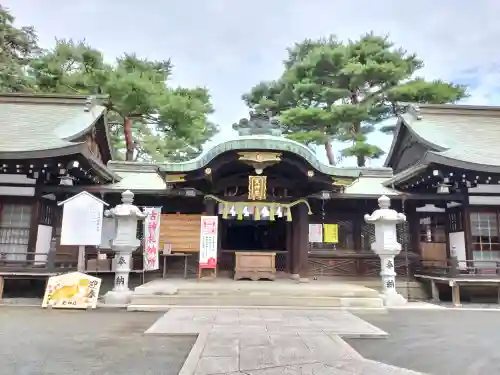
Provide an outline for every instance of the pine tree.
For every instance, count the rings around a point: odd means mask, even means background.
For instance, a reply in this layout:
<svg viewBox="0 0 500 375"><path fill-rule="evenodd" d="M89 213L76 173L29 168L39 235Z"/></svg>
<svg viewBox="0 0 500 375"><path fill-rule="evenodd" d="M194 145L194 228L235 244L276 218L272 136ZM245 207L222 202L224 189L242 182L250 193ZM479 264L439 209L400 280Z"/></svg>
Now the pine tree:
<svg viewBox="0 0 500 375"><path fill-rule="evenodd" d="M303 41L288 49L288 58L284 63L284 71L280 78L271 82L262 82L242 97L249 107L260 110L271 111L274 115L278 115L282 124L286 127L288 137L309 144L324 145L329 164L336 164L331 141L337 140L351 144L341 151L342 156L356 156L358 166L364 166L368 158L378 158L385 153L380 148L367 142L367 135L372 132L379 123L394 116L404 110L403 102L432 103L443 103L454 102L466 96L465 86L439 81L427 81L414 75L423 67L423 62L414 54L408 54L405 50L398 48L385 36L378 36L370 33L362 36L359 40L343 42L332 36L324 39ZM380 129L385 132L391 132L395 127L385 126Z"/></svg>
<svg viewBox="0 0 500 375"><path fill-rule="evenodd" d="M33 83L26 74L26 67L29 62L40 50L38 44L38 38L33 27L17 27L14 25L15 19L8 9L4 7L0 4L0 91L5 92L23 92L31 90Z"/></svg>

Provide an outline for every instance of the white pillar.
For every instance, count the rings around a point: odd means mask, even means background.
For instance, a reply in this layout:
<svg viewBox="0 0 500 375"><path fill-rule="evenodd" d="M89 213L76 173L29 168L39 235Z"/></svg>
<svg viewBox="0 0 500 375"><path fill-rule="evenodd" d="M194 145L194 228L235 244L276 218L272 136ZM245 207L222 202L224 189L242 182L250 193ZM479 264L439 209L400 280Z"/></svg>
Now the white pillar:
<svg viewBox="0 0 500 375"><path fill-rule="evenodd" d="M104 296L106 304L126 304L130 302L132 293L128 286L129 282L129 276L131 269L130 265L132 252L140 246L140 240L136 238L137 228L137 222L144 219L147 215L145 214L137 207L133 203L134 194L127 190L122 195L122 204L118 205L114 208L106 212L105 215L115 218L115 224L116 232L111 244L111 248L115 253L115 269L114 288Z"/></svg>
<svg viewBox="0 0 500 375"><path fill-rule="evenodd" d="M401 252L401 245L397 241L397 237L396 224L405 222L406 218L404 214L398 213L394 210L390 209L390 199L386 196L381 196L378 200L379 208L370 215L364 217L366 222L375 225L375 242L371 244L371 249L380 257L381 267L382 297L386 306L402 305L407 302L403 296L397 293L396 288L395 256Z"/></svg>

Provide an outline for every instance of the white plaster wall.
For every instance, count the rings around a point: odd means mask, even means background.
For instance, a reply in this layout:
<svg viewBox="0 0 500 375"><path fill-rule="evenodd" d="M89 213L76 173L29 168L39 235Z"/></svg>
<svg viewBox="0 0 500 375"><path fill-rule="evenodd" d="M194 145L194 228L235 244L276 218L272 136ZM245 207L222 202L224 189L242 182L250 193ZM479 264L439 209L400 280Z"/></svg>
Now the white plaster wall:
<svg viewBox="0 0 500 375"><path fill-rule="evenodd" d="M37 236L35 251L35 261L37 265L47 264L47 255L50 250L51 246L52 234L53 230L52 226L38 225Z"/></svg>
<svg viewBox="0 0 500 375"><path fill-rule="evenodd" d="M6 183L27 184L34 185L36 184L36 180L26 177L28 176L17 174L0 174L0 195L13 196L34 196L35 188L33 187L19 187L5 186L1 186L2 183Z"/></svg>
<svg viewBox="0 0 500 375"><path fill-rule="evenodd" d="M453 232L449 233L449 237L450 251L453 256L452 250L455 246L455 254L457 257L458 261L465 261L466 259L466 249L465 234L464 230L459 232ZM462 262L458 265L462 269L466 269L466 263Z"/></svg>

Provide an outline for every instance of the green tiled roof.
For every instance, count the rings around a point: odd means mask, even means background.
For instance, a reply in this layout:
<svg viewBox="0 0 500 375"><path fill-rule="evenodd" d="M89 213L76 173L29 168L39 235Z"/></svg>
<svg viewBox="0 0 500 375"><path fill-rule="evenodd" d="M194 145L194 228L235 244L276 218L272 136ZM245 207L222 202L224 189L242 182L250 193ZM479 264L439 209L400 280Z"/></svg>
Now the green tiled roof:
<svg viewBox="0 0 500 375"><path fill-rule="evenodd" d="M107 190L119 192L124 191L128 189L136 193L150 193L166 191L166 184L162 177L157 173L158 165L152 163L113 161L108 163L108 168L122 178L118 183L100 186ZM352 168L360 177L355 180L352 185L346 187L343 195L355 197L378 197L384 194L390 196L395 196L400 194L395 190L384 186L384 182L392 177L392 169L388 168Z"/></svg>
<svg viewBox="0 0 500 375"><path fill-rule="evenodd" d="M436 163L465 169L495 173L500 173L500 147L498 143L500 136L500 107L495 107L460 105L410 105L408 112L400 116L392 145L387 157L386 166L395 150L399 132L406 128L423 144L427 146L429 150L420 161L418 165L401 172L385 183L389 184L405 180L412 174L432 163Z"/></svg>
<svg viewBox="0 0 500 375"><path fill-rule="evenodd" d="M385 186L384 187L384 183L389 179L386 177L365 177L361 176L350 186L346 187L343 194L350 196L350 195L358 197L380 197L381 195L392 196L396 196L401 194L398 191Z"/></svg>
<svg viewBox="0 0 500 375"><path fill-rule="evenodd" d="M316 170L329 175L343 177L358 177L360 172L360 168L340 167L327 165L319 161L312 150L300 143L283 137L268 135L251 135L249 136L240 136L236 139L223 142L216 145L196 158L185 162L160 164L159 167L166 172L180 172L184 173L202 168L218 156L228 151L245 150L257 150L289 152L297 155L303 158Z"/></svg>
<svg viewBox="0 0 500 375"><path fill-rule="evenodd" d="M121 191L130 190L135 193L139 193L145 191L156 191L160 192L166 190L166 184L163 178L157 172L158 168L155 164L149 163L112 161L107 164L109 169L121 177L120 181L116 183L101 186L112 191Z"/></svg>
<svg viewBox="0 0 500 375"><path fill-rule="evenodd" d="M47 157L72 153L80 148L82 143L72 141L87 132L105 112L105 107L93 104L86 105L86 96L71 96L15 94L0 94L0 157L7 158Z"/></svg>

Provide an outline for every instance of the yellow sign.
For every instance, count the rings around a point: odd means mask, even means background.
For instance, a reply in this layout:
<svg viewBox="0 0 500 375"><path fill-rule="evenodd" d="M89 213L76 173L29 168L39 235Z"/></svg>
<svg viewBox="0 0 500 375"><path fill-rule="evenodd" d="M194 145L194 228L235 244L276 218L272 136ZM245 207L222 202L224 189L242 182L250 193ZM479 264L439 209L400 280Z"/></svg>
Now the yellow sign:
<svg viewBox="0 0 500 375"><path fill-rule="evenodd" d="M338 243L338 224L324 224L324 231L323 229L324 235L324 243Z"/></svg>
<svg viewBox="0 0 500 375"><path fill-rule="evenodd" d="M43 308L51 307L58 308L70 308L77 309L96 308L102 279L78 272L73 272L67 274L50 277L47 284L42 305Z"/></svg>
<svg viewBox="0 0 500 375"><path fill-rule="evenodd" d="M248 193L248 199L253 200L265 200L267 195L266 185L267 181L267 176L249 176Z"/></svg>

